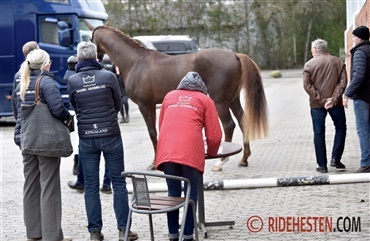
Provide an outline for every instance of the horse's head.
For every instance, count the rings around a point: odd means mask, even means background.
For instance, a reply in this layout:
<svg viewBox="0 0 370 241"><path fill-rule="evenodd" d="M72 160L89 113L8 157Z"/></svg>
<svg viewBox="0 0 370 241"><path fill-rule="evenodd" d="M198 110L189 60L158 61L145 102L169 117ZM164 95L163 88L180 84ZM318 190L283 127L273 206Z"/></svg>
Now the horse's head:
<svg viewBox="0 0 370 241"><path fill-rule="evenodd" d="M100 26L94 29L93 30L91 42L95 44L97 48L97 56L100 61L103 57L106 51L105 50L99 42L99 36L97 35L99 35L98 31L99 33L99 28L103 27L104 26Z"/></svg>

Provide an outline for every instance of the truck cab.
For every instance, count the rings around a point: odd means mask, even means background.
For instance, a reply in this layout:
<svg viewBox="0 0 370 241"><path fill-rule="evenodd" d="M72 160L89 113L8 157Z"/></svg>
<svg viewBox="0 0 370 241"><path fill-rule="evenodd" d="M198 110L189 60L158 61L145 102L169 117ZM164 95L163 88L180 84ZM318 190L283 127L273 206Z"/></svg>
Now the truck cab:
<svg viewBox="0 0 370 241"><path fill-rule="evenodd" d="M79 0L35 0L31 1L17 0L2 0L0 3L0 75L0 99L1 103L0 110L0 117L13 115L11 107L11 98L14 75L19 69L21 64L24 60L22 50L22 46L29 41L36 41L40 48L48 52L53 63L50 70L54 73L56 83L62 95L65 106L70 109L69 99L67 89L67 83L62 79L67 69L67 58L77 53L77 44L81 41L90 41L92 33L88 26L89 25L96 27L104 24L104 22L109 18L101 1Z"/></svg>

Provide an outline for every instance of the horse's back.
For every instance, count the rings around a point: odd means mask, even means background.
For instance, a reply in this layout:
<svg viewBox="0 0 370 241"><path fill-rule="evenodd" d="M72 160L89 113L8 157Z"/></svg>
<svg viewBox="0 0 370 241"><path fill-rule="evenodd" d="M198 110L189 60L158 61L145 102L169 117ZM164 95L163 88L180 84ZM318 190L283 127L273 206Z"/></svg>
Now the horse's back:
<svg viewBox="0 0 370 241"><path fill-rule="evenodd" d="M195 53L197 55L205 58L210 59L216 63L224 63L225 61L229 61L233 62L237 60L236 55L235 53L229 50L222 49L218 48L208 48L210 49L205 49Z"/></svg>
<svg viewBox="0 0 370 241"><path fill-rule="evenodd" d="M198 72L206 84L208 89L211 96L214 100L232 98L228 96L234 95L239 86L241 74L241 68L240 63L235 53L227 50L215 48L211 48L200 51L194 54L193 64L195 69L194 71Z"/></svg>

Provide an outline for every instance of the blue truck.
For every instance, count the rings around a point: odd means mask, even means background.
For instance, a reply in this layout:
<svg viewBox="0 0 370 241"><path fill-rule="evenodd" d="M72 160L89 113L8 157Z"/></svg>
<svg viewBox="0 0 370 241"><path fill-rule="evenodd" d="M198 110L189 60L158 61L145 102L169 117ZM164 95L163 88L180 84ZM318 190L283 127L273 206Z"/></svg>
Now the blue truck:
<svg viewBox="0 0 370 241"><path fill-rule="evenodd" d="M39 44L40 48L48 52L53 62L51 69L55 76L55 81L61 92L65 106L69 108L69 100L67 90L67 83L62 79L67 68L67 58L76 53L77 44L81 41L90 41L92 32L88 26L89 24L96 27L104 24L108 17L102 2L98 0L7 0L0 0L0 96L1 100L0 111L0 117L12 116L11 99L14 76L24 59L22 51L22 46L29 41L35 41Z"/></svg>

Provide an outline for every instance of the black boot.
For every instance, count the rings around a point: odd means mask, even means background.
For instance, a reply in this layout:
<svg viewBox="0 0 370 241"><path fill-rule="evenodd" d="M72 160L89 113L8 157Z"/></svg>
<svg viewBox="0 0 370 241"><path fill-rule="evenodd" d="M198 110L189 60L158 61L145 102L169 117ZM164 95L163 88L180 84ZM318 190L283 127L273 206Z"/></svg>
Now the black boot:
<svg viewBox="0 0 370 241"><path fill-rule="evenodd" d="M337 167L335 168L345 169L345 165L339 160L332 159L331 162L331 167Z"/></svg>
<svg viewBox="0 0 370 241"><path fill-rule="evenodd" d="M78 154L75 154L74 157L73 173L73 175L77 175L78 171Z"/></svg>

